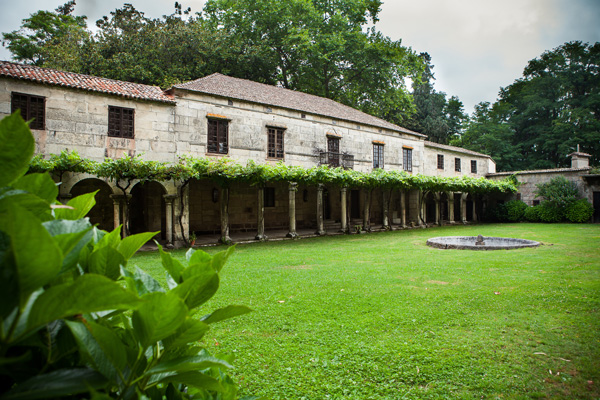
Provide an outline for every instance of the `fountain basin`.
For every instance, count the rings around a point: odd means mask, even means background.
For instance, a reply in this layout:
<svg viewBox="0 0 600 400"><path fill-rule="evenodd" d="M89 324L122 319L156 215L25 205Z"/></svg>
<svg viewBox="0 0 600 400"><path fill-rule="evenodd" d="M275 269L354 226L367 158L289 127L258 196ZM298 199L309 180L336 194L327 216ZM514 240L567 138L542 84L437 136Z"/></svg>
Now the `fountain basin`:
<svg viewBox="0 0 600 400"><path fill-rule="evenodd" d="M496 237L484 237L479 234L479 237L473 236L453 236L437 237L428 239L426 243L429 246L442 249L480 250L506 250L530 247L536 247L540 245L540 242L524 239Z"/></svg>

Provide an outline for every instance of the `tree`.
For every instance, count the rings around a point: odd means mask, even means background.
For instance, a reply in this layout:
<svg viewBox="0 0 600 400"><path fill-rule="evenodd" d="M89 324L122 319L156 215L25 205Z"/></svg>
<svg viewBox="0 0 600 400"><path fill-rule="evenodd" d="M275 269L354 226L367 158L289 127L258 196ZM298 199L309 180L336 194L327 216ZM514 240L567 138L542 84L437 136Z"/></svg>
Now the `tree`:
<svg viewBox="0 0 600 400"><path fill-rule="evenodd" d="M456 138L460 137L463 131L465 125L468 121L468 115L464 111L464 105L457 96L452 96L446 103L444 110L444 114L446 115L446 123L448 126L448 137L449 141Z"/></svg>
<svg viewBox="0 0 600 400"><path fill-rule="evenodd" d="M54 68L78 71L80 67L79 52L82 42L90 35L86 28L86 16L73 16L75 0L72 0L57 8L54 12L46 11L38 11L22 21L21 29L7 33L3 33L3 45L10 50L15 60L23 63Z"/></svg>

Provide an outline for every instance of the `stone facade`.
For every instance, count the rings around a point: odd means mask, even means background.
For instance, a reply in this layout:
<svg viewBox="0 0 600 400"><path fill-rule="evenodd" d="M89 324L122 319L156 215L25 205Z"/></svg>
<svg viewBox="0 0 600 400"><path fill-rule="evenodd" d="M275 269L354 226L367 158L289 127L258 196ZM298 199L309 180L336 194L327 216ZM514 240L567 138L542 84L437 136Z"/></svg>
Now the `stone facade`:
<svg viewBox="0 0 600 400"><path fill-rule="evenodd" d="M119 82L61 72L66 83L58 84L5 73L0 69L0 118L11 113L14 93L44 98L44 129L32 129L38 154L57 154L64 150L75 150L83 157L97 161L129 155L143 154L144 159L172 163L181 155L200 157L228 157L243 165L250 161L273 164L279 162L294 166L313 167L324 161L321 154L330 151L327 144L333 140L337 143L336 153L353 158L352 168L367 173L374 168L374 149L383 147L377 162L388 170L405 170L417 174L452 176L462 175L480 177L495 171L495 164L489 156L462 149L429 143L423 135L401 128L326 99L289 91L282 94L298 96L305 106L295 109L284 101L267 104L248 100L247 92L235 98L176 87L164 93L157 93L158 87L133 86L143 94L129 96L118 91L76 87L71 83L83 77L98 80L97 87L115 86L120 90ZM91 219L106 229L129 220L132 233L141 229L162 231L157 238L171 244L180 242L190 230L199 234L223 232L223 212L228 214L227 231L259 231L258 238L265 229L289 229L292 206L297 228L314 228L318 231L347 229L357 226L367 229L370 224L407 226L439 221L441 217L449 221L467 220L462 206L453 206L455 194L444 194L445 207L439 208L440 196L420 202L420 191L390 192L378 190L368 193L335 187L291 187L284 183L264 188L236 185L225 191L210 181L194 181L180 191L174 182L133 183L124 193L115 184L82 174L66 173L60 188L60 196L64 199L92 190L100 189ZM134 127L131 138L109 136L109 108L132 110ZM216 154L208 150L209 121L217 119L227 124L227 154ZM283 158L268 157L268 129L283 131ZM306 112L312 100L330 108L327 112ZM234 85L249 82L220 76L219 80ZM441 153L446 161L443 169L437 169L437 158ZM454 158L461 158L463 164L460 172L454 169ZM34 73L47 73L46 69L27 67ZM270 204L264 206L265 190L272 199ZM418 214L428 212L430 217L421 221ZM261 85L267 91L285 90ZM404 163L406 154L410 154L410 167ZM476 172L471 172L471 161L476 163ZM19 64L3 63L11 67Z"/></svg>

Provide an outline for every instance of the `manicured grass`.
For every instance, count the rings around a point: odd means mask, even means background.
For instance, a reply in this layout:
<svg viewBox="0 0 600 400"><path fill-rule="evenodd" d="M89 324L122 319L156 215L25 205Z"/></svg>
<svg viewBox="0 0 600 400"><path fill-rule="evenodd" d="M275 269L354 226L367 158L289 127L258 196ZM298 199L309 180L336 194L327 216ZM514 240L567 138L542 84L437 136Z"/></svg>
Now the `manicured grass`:
<svg viewBox="0 0 600 400"><path fill-rule="evenodd" d="M529 398L600 399L600 225L498 224L450 227L240 245L221 273L221 287L205 311L231 304L245 304L256 312L216 325L207 336L206 345L211 351L237 354L234 376L244 394L264 395L272 399L426 399L453 398L520 399ZM424 245L428 237L451 235L478 235L512 237L539 240L545 244L539 248L502 251L437 250ZM164 274L157 253L140 253L130 260L164 282ZM183 259L184 251L173 252ZM224 248L210 248L211 254Z"/></svg>

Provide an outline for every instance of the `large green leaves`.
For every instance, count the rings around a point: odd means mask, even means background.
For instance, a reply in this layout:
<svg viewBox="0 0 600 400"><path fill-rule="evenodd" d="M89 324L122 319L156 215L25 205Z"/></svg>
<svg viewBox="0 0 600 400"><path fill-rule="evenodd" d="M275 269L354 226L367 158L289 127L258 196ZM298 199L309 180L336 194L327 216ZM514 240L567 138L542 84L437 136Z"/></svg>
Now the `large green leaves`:
<svg viewBox="0 0 600 400"><path fill-rule="evenodd" d="M142 302L136 295L122 287L117 283L104 276L93 274L86 274L71 282L52 287L39 296L35 302L29 315L28 326L30 330L56 319L69 317L80 314L99 311L137 308Z"/></svg>
<svg viewBox="0 0 600 400"><path fill-rule="evenodd" d="M144 348L156 342L165 338L175 332L184 321L188 311L183 301L179 298L171 293L163 293L158 292L146 294L142 298L144 303L132 314L132 323L135 334Z"/></svg>
<svg viewBox="0 0 600 400"><path fill-rule="evenodd" d="M67 204L70 208L63 208L55 209L54 212L56 219L60 219L75 220L85 217L88 213L95 205L95 196L96 192L89 193L78 196L69 200Z"/></svg>
<svg viewBox="0 0 600 400"><path fill-rule="evenodd" d="M24 124L19 112L16 112L0 120L0 157L2 161L2 166L0 169L0 187L6 186L18 178L26 173L30 159L33 155L34 149L34 140L26 124Z"/></svg>

